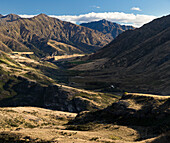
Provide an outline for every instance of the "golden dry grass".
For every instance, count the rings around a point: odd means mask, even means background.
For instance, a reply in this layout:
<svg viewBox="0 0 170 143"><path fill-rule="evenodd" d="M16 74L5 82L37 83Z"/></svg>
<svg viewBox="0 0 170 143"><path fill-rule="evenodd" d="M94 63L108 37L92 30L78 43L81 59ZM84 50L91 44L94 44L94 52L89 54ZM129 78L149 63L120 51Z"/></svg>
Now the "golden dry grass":
<svg viewBox="0 0 170 143"><path fill-rule="evenodd" d="M57 61L63 59L68 59L77 57L81 57L85 55L83 54L75 54L71 55L66 55L58 56L54 56L54 60Z"/></svg>
<svg viewBox="0 0 170 143"><path fill-rule="evenodd" d="M87 90L81 89L80 89L69 86L59 84L55 84L58 86L63 88L64 89L68 89L78 92L86 93L92 95L98 95L100 93Z"/></svg>
<svg viewBox="0 0 170 143"><path fill-rule="evenodd" d="M153 98L161 100L162 99L169 99L170 97L170 96L164 96L158 95L148 94L134 93L125 93L125 95L139 96L148 97L153 97Z"/></svg>
<svg viewBox="0 0 170 143"><path fill-rule="evenodd" d="M22 139L27 136L34 140L37 139L37 141L52 141L61 143L74 142L80 143L87 142L91 143L96 142L107 142L105 141L113 142L118 139L121 140L133 141L137 136L137 132L134 130L124 126L110 125L104 125L100 124L95 130L89 131L78 131L68 130L66 129L67 125L65 125L68 121L74 118L78 114L74 113L71 113L59 111L54 111L46 109L33 107L9 107L7 108L0 108L0 134L5 131L9 133L20 134Z"/></svg>
<svg viewBox="0 0 170 143"><path fill-rule="evenodd" d="M75 118L77 114L75 113L71 113L59 111L55 111L41 108L31 107L9 107L7 108L0 108L0 138L3 133L7 133L9 137L11 134L20 135L20 140L27 141L33 141L38 142L42 141L46 142L67 143L123 143L149 143L158 138L154 138L141 141L135 141L139 135L136 130L129 127L119 125L107 124L94 124L95 128L92 130L88 131L70 130L66 129L67 127L66 123L70 120Z"/></svg>

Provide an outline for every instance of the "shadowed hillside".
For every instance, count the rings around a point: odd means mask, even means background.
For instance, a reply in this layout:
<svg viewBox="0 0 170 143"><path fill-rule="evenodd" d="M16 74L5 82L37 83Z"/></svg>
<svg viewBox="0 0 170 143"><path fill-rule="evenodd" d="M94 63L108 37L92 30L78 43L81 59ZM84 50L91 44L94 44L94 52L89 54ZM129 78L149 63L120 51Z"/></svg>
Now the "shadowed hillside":
<svg viewBox="0 0 170 143"><path fill-rule="evenodd" d="M122 33L118 37L105 47L100 50L96 53L90 56L88 60L92 62L72 68L72 70L88 70L87 74L81 74L85 77L88 79L84 79L85 82L94 80L100 82L107 82L114 86L118 91L140 92L151 93L166 94L170 94L170 54L169 56L170 50L170 15L157 19L147 24L140 28ZM103 62L98 62L99 60L103 60ZM94 71L90 73L89 71ZM94 62L94 64L90 63Z"/></svg>

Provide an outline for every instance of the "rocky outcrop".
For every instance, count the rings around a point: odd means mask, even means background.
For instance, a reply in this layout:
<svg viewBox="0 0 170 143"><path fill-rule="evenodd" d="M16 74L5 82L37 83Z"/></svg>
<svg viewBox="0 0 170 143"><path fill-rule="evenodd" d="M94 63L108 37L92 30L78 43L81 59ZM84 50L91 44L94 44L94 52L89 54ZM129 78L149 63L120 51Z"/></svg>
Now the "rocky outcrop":
<svg viewBox="0 0 170 143"><path fill-rule="evenodd" d="M120 100L114 103L110 106L104 109L105 110L100 110L95 112L91 112L81 113L77 116L73 124L85 124L91 122L110 123L114 123L122 125L131 126L142 126L149 127L153 129L155 129L155 133L158 134L170 130L170 101L170 97L168 96L163 96L139 94L125 94Z"/></svg>
<svg viewBox="0 0 170 143"><path fill-rule="evenodd" d="M70 128L74 129L93 130L97 128L97 126L107 125L110 126L114 125L121 126L126 126L135 130L138 132L138 137L135 141L141 141L141 143L148 142L158 143L159 142L165 142L169 139L170 123L170 96L159 96L155 95L137 94L138 93L132 94L129 93L124 95L121 99L105 109L94 112L83 112L79 113L75 120L69 122L70 126ZM118 128L114 128L114 130L117 129ZM85 128L82 127L87 127Z"/></svg>

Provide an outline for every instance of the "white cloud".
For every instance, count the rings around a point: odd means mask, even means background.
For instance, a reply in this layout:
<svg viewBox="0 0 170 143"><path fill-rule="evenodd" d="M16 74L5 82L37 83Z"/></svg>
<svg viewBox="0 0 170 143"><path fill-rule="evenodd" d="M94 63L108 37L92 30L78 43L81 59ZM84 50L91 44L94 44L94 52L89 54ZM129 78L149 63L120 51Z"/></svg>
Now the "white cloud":
<svg viewBox="0 0 170 143"><path fill-rule="evenodd" d="M131 10L138 11L143 11L138 7L132 7Z"/></svg>
<svg viewBox="0 0 170 143"><path fill-rule="evenodd" d="M48 15L51 17L57 18L64 21L68 21L74 23L81 23L95 21L103 19L105 19L109 21L118 23L128 25L132 25L136 27L139 27L146 23L150 22L151 21L156 18L157 18L156 16L148 15L144 15L136 14L136 15L132 13L131 14L127 13L119 12L108 12L100 13L90 12L92 13L77 15L64 15L60 16L52 15ZM25 18L32 17L29 15L19 15L22 17L27 17Z"/></svg>
<svg viewBox="0 0 170 143"><path fill-rule="evenodd" d="M138 15L132 14L134 13L129 14L121 12L111 12L97 13L93 12L91 13L79 15L67 15L59 16L51 15L51 17L54 17L60 19L64 21L67 21L75 23L81 23L95 21L103 19L105 19L109 21L118 23L128 25L132 25L136 27L139 27L146 23L150 22L151 21L156 18L156 16L144 15L136 14Z"/></svg>
<svg viewBox="0 0 170 143"><path fill-rule="evenodd" d="M100 6L99 6L93 5L95 6L91 6L89 7L100 9Z"/></svg>
<svg viewBox="0 0 170 143"><path fill-rule="evenodd" d="M25 18L31 18L37 15L29 15L23 14L25 15L19 15L20 17Z"/></svg>

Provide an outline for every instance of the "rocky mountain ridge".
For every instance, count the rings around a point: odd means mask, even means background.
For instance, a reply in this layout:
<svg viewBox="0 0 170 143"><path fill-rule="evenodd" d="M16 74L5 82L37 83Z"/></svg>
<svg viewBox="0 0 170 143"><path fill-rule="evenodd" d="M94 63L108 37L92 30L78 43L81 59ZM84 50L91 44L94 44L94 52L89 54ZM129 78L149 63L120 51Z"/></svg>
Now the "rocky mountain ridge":
<svg viewBox="0 0 170 143"><path fill-rule="evenodd" d="M102 34L106 34L109 37L113 39L114 39L120 34L123 32L125 32L127 30L131 30L136 29L132 26L130 26L122 25L108 21L104 19L103 20L92 22L79 24L82 26L84 26L98 31L104 33Z"/></svg>

